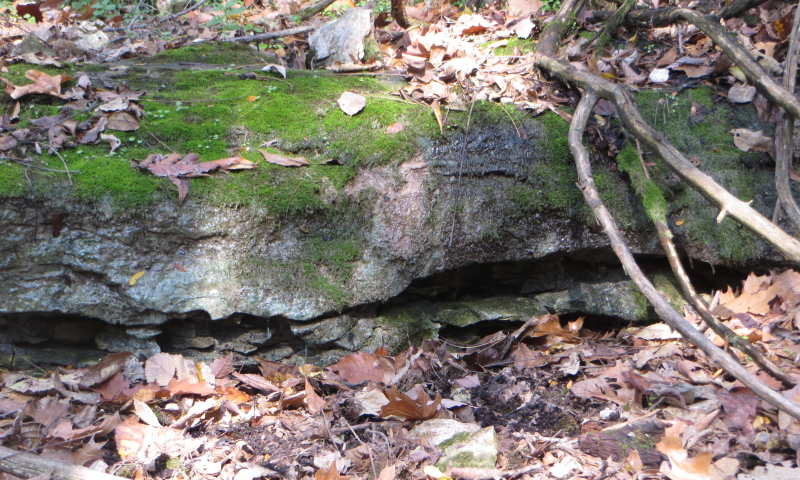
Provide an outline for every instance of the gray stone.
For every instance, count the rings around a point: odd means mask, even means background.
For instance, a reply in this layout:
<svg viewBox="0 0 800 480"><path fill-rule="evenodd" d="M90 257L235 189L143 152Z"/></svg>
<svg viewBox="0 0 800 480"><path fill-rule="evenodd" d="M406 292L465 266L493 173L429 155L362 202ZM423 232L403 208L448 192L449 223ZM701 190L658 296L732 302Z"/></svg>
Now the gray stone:
<svg viewBox="0 0 800 480"><path fill-rule="evenodd" d="M330 343L340 339L355 325L356 320L347 315L341 315L336 317L322 319L317 321L309 322L290 322L290 327L293 334L298 336L311 345L322 345Z"/></svg>
<svg viewBox="0 0 800 480"><path fill-rule="evenodd" d="M125 328L114 326L108 326L95 337L96 346L104 351L113 353L125 351L130 351L135 355L142 355L149 357L161 352L160 346L152 338L138 338L132 335L129 335Z"/></svg>
<svg viewBox="0 0 800 480"><path fill-rule="evenodd" d="M453 438L460 434L471 433L481 430L478 424L466 423L451 419L430 419L414 427L411 432L412 435L417 437L426 438L431 445L439 445L444 442Z"/></svg>
<svg viewBox="0 0 800 480"><path fill-rule="evenodd" d="M309 37L310 51L308 55L309 65L313 60L313 67L316 68L329 65L336 61L344 63L352 63L354 58L360 61L364 55L364 39L370 35L372 29L371 10L362 8L350 8L338 19L325 25Z"/></svg>
<svg viewBox="0 0 800 480"><path fill-rule="evenodd" d="M493 469L496 465L497 456L499 452L499 441L493 426L489 426L481 429L471 434L465 439L454 443L443 450L442 455L436 466L442 471L446 471L448 467L454 467L459 468L464 467Z"/></svg>
<svg viewBox="0 0 800 480"><path fill-rule="evenodd" d="M659 318L653 309L631 280L626 279L620 271L613 271L606 277L612 280L592 283L588 282L579 282L574 284L567 290L551 292L535 295L534 299L549 311L560 315L574 313L611 316L633 321L655 320ZM685 301L674 283L674 278L671 273L656 272L647 274L658 290L665 295L672 305L678 312L682 312Z"/></svg>

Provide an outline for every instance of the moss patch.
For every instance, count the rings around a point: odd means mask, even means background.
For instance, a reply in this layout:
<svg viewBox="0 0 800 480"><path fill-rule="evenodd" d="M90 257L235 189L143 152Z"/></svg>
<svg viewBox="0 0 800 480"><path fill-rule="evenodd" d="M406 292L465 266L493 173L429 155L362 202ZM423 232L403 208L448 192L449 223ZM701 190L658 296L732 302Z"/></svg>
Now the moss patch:
<svg viewBox="0 0 800 480"><path fill-rule="evenodd" d="M740 152L733 144L730 132L733 128L765 129L765 134L772 134L770 125L758 123L753 105L714 104L715 91L707 86L686 91L676 98L661 92L641 92L636 95L637 104L644 118L688 158L698 164L698 168L710 174L719 184L744 201L754 200L753 206L764 215L770 215L775 200L758 193L771 190L773 180L768 169L755 167L766 160L764 155ZM656 164L648 169L653 185L648 187L645 181L643 192L648 214L658 216L663 208L667 217L674 222L682 220L681 225L674 224L673 230L685 243L703 250L715 250L725 260L733 264L740 264L753 256L757 249L757 240L752 234L729 217L718 225L715 220L718 210L714 205L675 177L660 160L650 156L645 160ZM620 167L630 172L636 172L634 164L639 162L634 150L627 150L620 158ZM662 193L668 207L657 197L656 189ZM641 190L642 183L632 178L633 183L638 182ZM691 116L693 105L697 115Z"/></svg>

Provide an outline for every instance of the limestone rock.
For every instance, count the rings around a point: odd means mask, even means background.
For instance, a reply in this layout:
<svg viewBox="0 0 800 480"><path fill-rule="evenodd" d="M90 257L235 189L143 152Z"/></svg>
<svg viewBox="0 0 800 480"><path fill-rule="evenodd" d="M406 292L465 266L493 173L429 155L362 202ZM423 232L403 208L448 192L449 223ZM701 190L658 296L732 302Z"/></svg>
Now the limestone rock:
<svg viewBox="0 0 800 480"><path fill-rule="evenodd" d="M102 50L110 44L110 38L103 30L105 24L88 21L84 21L78 25L65 30L64 35L68 38L79 48L85 51L94 51L98 52Z"/></svg>
<svg viewBox="0 0 800 480"><path fill-rule="evenodd" d="M310 64L313 60L313 67L317 68L329 65L336 61L347 63L352 63L354 58L359 61L364 55L364 40L372 31L371 10L362 8L350 8L340 18L323 26L309 37L310 51L307 57Z"/></svg>
<svg viewBox="0 0 800 480"><path fill-rule="evenodd" d="M493 469L496 465L497 456L499 452L499 441L493 426L489 426L481 429L471 434L464 440L453 444L445 448L439 461L436 466L442 471L446 471L447 467L465 467Z"/></svg>
<svg viewBox="0 0 800 480"><path fill-rule="evenodd" d="M438 445L459 435L473 433L480 430L480 426L472 423L464 423L457 420L449 419L440 419L436 418L424 422L414 427L410 433L414 436L426 438L431 445Z"/></svg>

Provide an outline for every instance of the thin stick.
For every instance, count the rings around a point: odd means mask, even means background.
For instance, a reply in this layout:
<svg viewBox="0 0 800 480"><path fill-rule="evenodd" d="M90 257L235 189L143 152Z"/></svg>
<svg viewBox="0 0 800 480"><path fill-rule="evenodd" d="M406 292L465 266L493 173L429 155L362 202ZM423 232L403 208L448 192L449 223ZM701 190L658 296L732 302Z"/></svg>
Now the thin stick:
<svg viewBox="0 0 800 480"><path fill-rule="evenodd" d="M462 148L462 153L459 167L457 188L455 196L454 209L451 232L448 244L448 248L452 247L455 233L461 184L462 178L463 165L466 155L468 136L473 109L474 107L475 99L473 99L471 104L464 136Z"/></svg>
<svg viewBox="0 0 800 480"><path fill-rule="evenodd" d="M638 139L635 140L638 155L641 163L642 168L647 179L649 180L650 178L643 157L643 155L640 143Z"/></svg>
<svg viewBox="0 0 800 480"><path fill-rule="evenodd" d="M54 150L54 152L61 160L65 168L64 172L66 172L67 173L69 182L71 186L74 186L72 181L71 174L66 163L64 159L57 150Z"/></svg>
<svg viewBox="0 0 800 480"><path fill-rule="evenodd" d="M767 386L715 345L706 337L674 310L667 299L650 281L643 273L634 259L612 217L600 198L594 183L592 176L588 150L583 145L582 137L592 110L597 101L597 95L589 89L585 89L569 131L569 144L576 162L580 188L587 202L609 238L612 248L623 265L625 271L654 307L658 315L671 327L679 332L682 337L696 346L705 353L709 360L718 365L753 391L758 397L794 417L800 419L800 406Z"/></svg>
<svg viewBox="0 0 800 480"><path fill-rule="evenodd" d="M315 27L309 26L305 26L303 27L298 27L291 29L282 30L255 35L251 35L224 39L221 41L230 42L259 42L287 36L307 33L313 31Z"/></svg>
<svg viewBox="0 0 800 480"><path fill-rule="evenodd" d="M745 339L734 332L709 311L708 306L696 292L681 262L672 239L673 235L668 226L661 220L655 220L660 240L665 251L671 267L685 295L690 301L697 312L714 333L725 340L725 342L747 355L761 368L769 374L780 381L787 389L795 386L798 381L766 357L760 350Z"/></svg>
<svg viewBox="0 0 800 480"><path fill-rule="evenodd" d="M523 137L513 118L502 103L500 103L500 105L511 121L516 131L516 132L520 138L524 138Z"/></svg>
<svg viewBox="0 0 800 480"><path fill-rule="evenodd" d="M82 170L66 170L64 171L40 167L33 165L27 164L21 161L9 158L6 159L24 166L30 168L59 173L82 173Z"/></svg>

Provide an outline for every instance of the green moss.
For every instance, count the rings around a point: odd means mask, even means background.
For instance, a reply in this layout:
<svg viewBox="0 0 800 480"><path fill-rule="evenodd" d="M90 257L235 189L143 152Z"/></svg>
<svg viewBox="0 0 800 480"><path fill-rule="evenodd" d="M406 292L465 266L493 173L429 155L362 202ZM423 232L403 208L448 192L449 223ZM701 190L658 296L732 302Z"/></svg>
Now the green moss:
<svg viewBox="0 0 800 480"><path fill-rule="evenodd" d="M131 88L152 92L141 100L146 112L140 133L108 131L121 139L136 138L126 151L108 157L108 144L63 149L63 154L71 169L83 170L73 175L74 189L67 188L66 175L28 171L35 195L42 195L60 185L79 201L110 203L118 211L136 210L177 196L170 182L130 168L130 158L142 159L153 151L164 153L199 153L203 162L240 154L259 164L257 169L192 180L189 199L221 205L251 205L266 208L274 214L295 215L326 207L330 200L322 200L323 192L338 194L345 183L354 177L356 166L398 162L411 157L417 151L417 137L439 135L435 117L423 106L396 101L384 95L390 87L371 78L329 75L325 72L290 72L289 84L276 81L245 81L226 71L179 71L146 66L129 67ZM166 52L155 59L164 63L192 59L211 64L208 53L219 53L231 64L233 52L250 56L252 51L233 44L221 43ZM281 151L306 156L314 165L308 168L292 169L266 164L257 150L266 140L276 139ZM10 165L0 173L0 197L22 197L32 195L21 166ZM56 114L62 102L43 95L22 98L21 125L25 125L33 118ZM341 112L335 100L347 89L368 95L367 107L358 115L350 117ZM9 76L20 84L29 84L20 66L12 66ZM63 170L59 157L41 156L46 168ZM394 135L387 134L384 128L399 121L405 125L404 130ZM8 112L15 104L6 96L0 105ZM337 162L331 165L321 163L330 160Z"/></svg>
<svg viewBox="0 0 800 480"><path fill-rule="evenodd" d="M392 327L406 334L407 340L413 343L418 343L427 338L436 338L438 334L439 325L431 321L429 313L425 311L420 304L411 303L410 304L388 307L379 312L380 316L377 320L379 324L382 323Z"/></svg>
<svg viewBox="0 0 800 480"><path fill-rule="evenodd" d="M564 413L559 417L554 426L554 429L568 433L576 431L580 428L574 416L568 413Z"/></svg>
<svg viewBox="0 0 800 480"><path fill-rule="evenodd" d="M267 57L263 54L249 47L245 48L232 42L205 42L194 45L164 51L147 59L147 63L157 64L187 62L204 64L225 65L256 65L266 63Z"/></svg>
<svg viewBox="0 0 800 480"><path fill-rule="evenodd" d="M522 39L516 37L508 40L508 44L505 46L497 48L493 51L495 55L503 56L514 55L514 48L517 47L522 55L529 53L535 48L536 42L530 39ZM485 47L497 42L493 41L492 42L488 42L481 46Z"/></svg>
<svg viewBox="0 0 800 480"><path fill-rule="evenodd" d="M451 446L455 444L464 442L469 438L470 434L469 432L462 432L447 440L441 443L436 446L442 451Z"/></svg>
<svg viewBox="0 0 800 480"><path fill-rule="evenodd" d="M634 96L643 118L703 171L710 173L716 182L744 201L756 199L753 206L763 214L770 215L773 206L765 203L765 197L755 194L762 188L767 189L774 183L768 170L754 167L765 160L763 155L740 152L733 144L730 130L740 127L751 128L757 113L752 105L713 104L716 92L709 87L699 87L674 97L658 92L641 92ZM742 263L757 251L757 241L754 236L731 219L725 219L720 225L715 222L718 208L684 183L677 181L663 162L651 156L645 160L656 164L648 169L653 185L649 187L631 176L637 191L642 190L649 215L658 217L663 210L673 221L682 220L682 224L673 228L673 232L679 235L684 244L718 251L722 258L734 264ZM619 158L621 169L641 171L641 166L633 166L639 162L634 149L630 147ZM703 107L696 109L703 118L691 116L692 102ZM663 194L664 202L659 199L655 187ZM664 123L664 105L670 106L666 111L666 127ZM764 134L772 134L767 125Z"/></svg>
<svg viewBox="0 0 800 480"><path fill-rule="evenodd" d="M635 189L642 199L642 202L649 218L654 222L661 222L666 225L667 204L666 200L656 184L647 177L644 172L636 148L631 145L627 145L617 156L619 169L628 174Z"/></svg>

